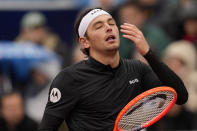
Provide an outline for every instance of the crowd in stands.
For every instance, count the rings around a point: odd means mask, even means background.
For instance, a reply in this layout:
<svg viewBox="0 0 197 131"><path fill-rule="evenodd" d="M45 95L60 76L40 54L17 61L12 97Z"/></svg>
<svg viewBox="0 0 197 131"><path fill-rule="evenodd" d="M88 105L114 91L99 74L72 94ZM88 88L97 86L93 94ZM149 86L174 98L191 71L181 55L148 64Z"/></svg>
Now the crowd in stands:
<svg viewBox="0 0 197 131"><path fill-rule="evenodd" d="M48 28L46 17L41 12L35 11L31 11L24 15L20 23L20 32L13 41L2 44L0 39L0 131L36 131L42 118L42 117L48 97L48 90L53 79L60 70L68 66L79 62L88 58L80 51L80 46L77 42L71 43L73 47L69 47L66 42L61 40L59 36ZM171 68L184 82L189 93L189 98L187 104L180 106L176 105L166 116L146 130L150 131L183 130L197 130L197 58L197 0L79 0L72 0L81 9L91 7L100 6L111 13L117 23L118 27L125 22L136 25L142 32L150 45L152 50L157 53L159 58ZM138 53L134 44L127 39L123 38L120 32L120 47L119 49L121 58L134 59L138 59L146 63L145 59ZM64 122L59 130L68 130Z"/></svg>

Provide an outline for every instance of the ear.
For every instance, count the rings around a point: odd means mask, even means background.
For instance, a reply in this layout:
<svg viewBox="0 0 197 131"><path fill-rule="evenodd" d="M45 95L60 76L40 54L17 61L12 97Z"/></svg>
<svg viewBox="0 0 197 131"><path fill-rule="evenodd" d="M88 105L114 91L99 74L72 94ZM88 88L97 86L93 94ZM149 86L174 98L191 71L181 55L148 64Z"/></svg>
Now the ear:
<svg viewBox="0 0 197 131"><path fill-rule="evenodd" d="M83 49L84 48L89 48L90 46L89 42L86 37L80 37L79 40L79 42Z"/></svg>

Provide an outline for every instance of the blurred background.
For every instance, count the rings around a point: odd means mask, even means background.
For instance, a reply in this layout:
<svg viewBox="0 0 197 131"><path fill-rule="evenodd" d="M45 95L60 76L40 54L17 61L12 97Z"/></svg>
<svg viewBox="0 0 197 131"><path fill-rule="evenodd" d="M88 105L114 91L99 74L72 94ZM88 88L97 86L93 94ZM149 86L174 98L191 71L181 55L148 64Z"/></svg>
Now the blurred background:
<svg viewBox="0 0 197 131"><path fill-rule="evenodd" d="M167 115L158 122L146 130L150 131L183 130L197 130L197 73L196 69L197 59L197 0L0 0L0 131L36 131L41 121L48 95L48 89L53 79L61 69L85 59L85 55L80 50L80 46L77 42L74 32L74 22L77 15L82 9L90 7L101 7L111 13L116 21L118 26L125 22L136 25L144 34L152 49L175 73L181 77L184 82L189 93L189 101L184 105L180 106L176 105ZM136 51L136 48L132 42L122 37L120 33L120 46L119 50L122 58L138 59L146 63L145 59ZM68 131L65 121L58 131Z"/></svg>

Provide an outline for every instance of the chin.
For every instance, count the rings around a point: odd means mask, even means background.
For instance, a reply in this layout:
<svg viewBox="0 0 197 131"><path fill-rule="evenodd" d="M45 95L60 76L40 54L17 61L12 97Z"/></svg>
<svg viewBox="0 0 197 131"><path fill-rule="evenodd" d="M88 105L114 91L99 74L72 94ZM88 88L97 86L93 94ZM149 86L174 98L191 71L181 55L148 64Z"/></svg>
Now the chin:
<svg viewBox="0 0 197 131"><path fill-rule="evenodd" d="M117 50L118 52L119 45L115 45L105 48L109 51L116 51Z"/></svg>
<svg viewBox="0 0 197 131"><path fill-rule="evenodd" d="M115 43L111 45L113 49L114 48L117 49L119 48L119 43Z"/></svg>

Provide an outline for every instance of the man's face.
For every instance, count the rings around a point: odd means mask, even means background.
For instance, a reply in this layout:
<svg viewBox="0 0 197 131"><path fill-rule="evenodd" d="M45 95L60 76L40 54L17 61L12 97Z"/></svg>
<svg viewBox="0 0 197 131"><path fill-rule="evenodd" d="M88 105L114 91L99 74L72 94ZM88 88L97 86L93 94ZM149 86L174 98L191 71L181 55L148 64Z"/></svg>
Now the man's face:
<svg viewBox="0 0 197 131"><path fill-rule="evenodd" d="M190 19L186 21L185 21L184 25L184 29L187 35L194 36L192 37L197 37L197 20L195 19Z"/></svg>
<svg viewBox="0 0 197 131"><path fill-rule="evenodd" d="M2 114L4 118L9 125L15 126L23 119L24 113L23 106L22 97L18 94L11 94L13 95L5 96L2 100Z"/></svg>
<svg viewBox="0 0 197 131"><path fill-rule="evenodd" d="M145 12L143 12L136 7L134 6L126 6L124 7L120 10L119 15L121 22L122 23L128 23L133 24L137 26L139 28L145 23L146 17L144 13Z"/></svg>
<svg viewBox="0 0 197 131"><path fill-rule="evenodd" d="M25 39L37 44L43 44L43 40L44 40L47 34L47 29L45 27L39 26L41 27L37 27L29 29L25 29L24 33L25 31L25 36L26 38Z"/></svg>
<svg viewBox="0 0 197 131"><path fill-rule="evenodd" d="M87 36L88 34L87 43L89 44L89 48L90 54L91 56L91 53L102 53L106 52L107 53L111 51L117 51L119 46L120 41L119 38L119 32L116 24L113 18L109 15L103 15L96 17L90 24L87 30Z"/></svg>

